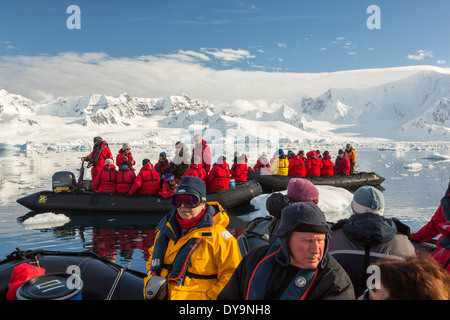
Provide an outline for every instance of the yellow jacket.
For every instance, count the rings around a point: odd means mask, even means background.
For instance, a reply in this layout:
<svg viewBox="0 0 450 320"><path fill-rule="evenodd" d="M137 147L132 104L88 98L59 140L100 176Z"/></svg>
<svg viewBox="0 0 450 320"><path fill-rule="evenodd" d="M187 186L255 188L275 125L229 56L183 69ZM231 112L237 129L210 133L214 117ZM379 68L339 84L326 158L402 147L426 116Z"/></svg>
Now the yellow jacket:
<svg viewBox="0 0 450 320"><path fill-rule="evenodd" d="M159 275L170 279L175 276L169 274L167 266L173 264L177 256L186 244L192 239L202 239L199 245L192 254L190 261L186 261L187 269L187 274L181 284L177 284L172 281L168 281L168 300L200 300L217 299L217 296L227 283L240 262L242 258L237 241L226 229L230 219L219 203L213 202L208 202L205 215L211 214L212 218L212 223L199 227L194 227L186 235L173 239L168 236L167 248L164 254L162 271ZM146 266L148 275L144 280L144 291L148 281L152 276L151 270L154 250L156 242L159 237L165 237L160 230L164 229L165 233L172 231L175 236L178 225L174 219L176 208L161 221L155 239L155 243L149 250L150 256Z"/></svg>
<svg viewBox="0 0 450 320"><path fill-rule="evenodd" d="M272 174L277 175L283 176L287 176L288 175L289 167L289 161L287 157L282 158L278 157L279 158L275 159L271 166L270 170Z"/></svg>

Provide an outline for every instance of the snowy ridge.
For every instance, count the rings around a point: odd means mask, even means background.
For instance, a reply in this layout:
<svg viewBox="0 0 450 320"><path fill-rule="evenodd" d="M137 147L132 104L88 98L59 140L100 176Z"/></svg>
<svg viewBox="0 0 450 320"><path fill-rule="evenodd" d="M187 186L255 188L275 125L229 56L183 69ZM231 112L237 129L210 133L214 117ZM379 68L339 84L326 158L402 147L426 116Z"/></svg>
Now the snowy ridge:
<svg viewBox="0 0 450 320"><path fill-rule="evenodd" d="M253 111L246 111L239 108L219 107L193 99L185 94L156 98L131 97L127 92L115 97L98 94L75 97L60 97L47 103L40 105L26 98L0 90L0 121L8 133L0 143L15 141L22 144L24 139L55 139L61 136L48 133L58 125L64 137L78 138L102 132L124 132L122 128L132 131L141 130L141 136L154 136L175 128L187 130L200 129L216 129L224 133L228 129L241 130L245 133L264 137L269 129L280 130L280 136L287 140L310 139L321 139L339 136L345 138L350 137L413 140L447 140L450 133L450 74L438 70L418 68L416 73L403 79L384 84L358 89L329 89L316 98L304 97L291 105L281 104L270 112L259 110L257 104ZM345 72L341 75L345 81Z"/></svg>

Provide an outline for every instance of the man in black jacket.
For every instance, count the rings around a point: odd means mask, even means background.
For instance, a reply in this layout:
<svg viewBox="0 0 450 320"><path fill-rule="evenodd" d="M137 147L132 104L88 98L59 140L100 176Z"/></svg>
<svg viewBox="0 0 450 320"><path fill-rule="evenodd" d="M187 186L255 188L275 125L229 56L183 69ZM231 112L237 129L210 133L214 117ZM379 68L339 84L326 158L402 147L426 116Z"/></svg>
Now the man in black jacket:
<svg viewBox="0 0 450 320"><path fill-rule="evenodd" d="M324 215L318 206L312 203L294 203L286 207L282 212L280 226L277 233L278 240L273 244L256 248L250 251L243 259L228 283L219 295L217 299L250 300L285 300L303 299L308 300L334 299L339 300L354 300L355 298L353 286L347 274L332 256L328 255L329 228Z"/></svg>

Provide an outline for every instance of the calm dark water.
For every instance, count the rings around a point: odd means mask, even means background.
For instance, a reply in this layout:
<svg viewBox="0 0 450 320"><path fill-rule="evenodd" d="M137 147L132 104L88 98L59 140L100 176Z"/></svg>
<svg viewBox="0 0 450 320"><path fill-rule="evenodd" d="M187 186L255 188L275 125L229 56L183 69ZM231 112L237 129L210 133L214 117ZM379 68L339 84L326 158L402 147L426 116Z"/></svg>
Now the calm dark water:
<svg viewBox="0 0 450 320"><path fill-rule="evenodd" d="M144 272L148 256L148 249L153 243L156 225L165 213L155 214L130 213L118 214L99 214L94 212L81 214L47 215L36 215L15 202L18 198L38 191L51 189L51 176L56 171L68 170L75 173L80 164L79 158L84 154L73 150L29 152L17 150L2 150L0 154L2 168L0 175L0 260L18 247L22 250L40 249L68 251L76 251L91 250L121 265ZM358 149L359 171L373 171L387 179L383 184L386 203L385 216L394 216L410 226L413 231L417 230L428 221L436 209L449 183L450 171L450 147L448 143L434 148L423 146L381 151L377 148ZM251 218L266 214L262 205L247 205L234 210L229 210L231 230L237 237ZM32 224L26 222L33 216L36 222ZM139 159L139 155L134 156Z"/></svg>

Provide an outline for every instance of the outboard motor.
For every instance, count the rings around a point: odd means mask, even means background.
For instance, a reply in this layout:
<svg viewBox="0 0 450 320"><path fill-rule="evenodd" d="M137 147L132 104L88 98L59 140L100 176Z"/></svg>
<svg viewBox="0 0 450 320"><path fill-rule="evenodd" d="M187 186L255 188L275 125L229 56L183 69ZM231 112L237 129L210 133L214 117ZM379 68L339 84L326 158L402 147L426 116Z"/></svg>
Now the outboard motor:
<svg viewBox="0 0 450 320"><path fill-rule="evenodd" d="M66 192L71 192L77 189L77 182L75 176L72 172L66 171L60 171L53 174L52 179L52 187L53 191L57 193Z"/></svg>

